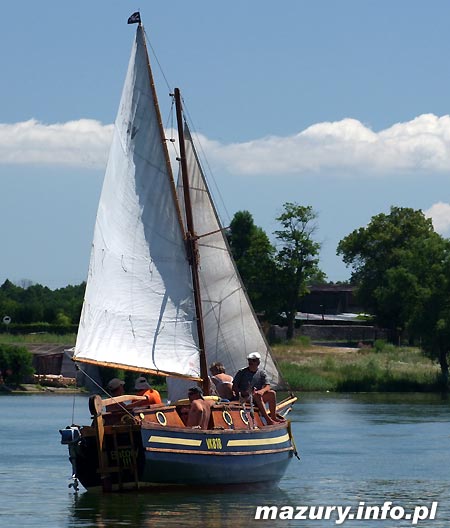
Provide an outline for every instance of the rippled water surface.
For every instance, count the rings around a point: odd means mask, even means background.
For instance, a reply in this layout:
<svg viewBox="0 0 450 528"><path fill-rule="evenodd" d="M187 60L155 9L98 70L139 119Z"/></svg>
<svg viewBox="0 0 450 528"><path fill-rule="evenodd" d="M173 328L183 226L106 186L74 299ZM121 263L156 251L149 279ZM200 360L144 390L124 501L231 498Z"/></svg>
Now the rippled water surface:
<svg viewBox="0 0 450 528"><path fill-rule="evenodd" d="M309 395L303 395L290 415L301 462L293 459L284 478L276 488L248 489L231 493L218 493L213 491L153 492L105 495L81 491L76 495L67 487L71 471L66 447L61 445L58 430L71 423L73 409L76 423L88 423L87 398L57 395L0 396L0 527L150 527L155 528L198 527L309 526L318 528L336 525L336 516L326 520L254 520L257 505L288 506L351 506L355 510L362 503L381 506L387 500L410 511L417 505L430 506L433 501L439 502L435 520L422 520L417 526L450 528L450 401L437 395ZM346 520L343 527L396 527L411 526L411 520Z"/></svg>

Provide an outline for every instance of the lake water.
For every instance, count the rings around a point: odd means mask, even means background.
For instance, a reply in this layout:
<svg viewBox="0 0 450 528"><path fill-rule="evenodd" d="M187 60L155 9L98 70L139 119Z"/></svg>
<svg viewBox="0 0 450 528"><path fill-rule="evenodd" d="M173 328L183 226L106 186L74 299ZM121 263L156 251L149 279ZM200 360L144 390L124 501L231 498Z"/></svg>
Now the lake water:
<svg viewBox="0 0 450 528"><path fill-rule="evenodd" d="M436 395L354 395L308 394L301 396L290 416L301 461L293 459L284 478L275 489L251 489L231 493L201 492L150 492L104 495L80 490L77 496L68 486L71 473L66 446L60 445L59 429L71 424L73 411L75 423L88 423L87 397L80 396L50 395L0 396L0 527L140 527L164 528L177 527L246 528L250 526L317 527L337 526L334 513L326 520L289 520L290 511L300 506L350 506L355 513L360 505L382 506L387 500L411 513L416 506L430 507L433 502L438 502L435 519L419 521L418 526L450 528L450 402ZM346 520L342 526L353 528L403 527L412 525L412 519L393 520L389 518L385 520ZM256 506L275 505L285 518L271 520L254 520Z"/></svg>

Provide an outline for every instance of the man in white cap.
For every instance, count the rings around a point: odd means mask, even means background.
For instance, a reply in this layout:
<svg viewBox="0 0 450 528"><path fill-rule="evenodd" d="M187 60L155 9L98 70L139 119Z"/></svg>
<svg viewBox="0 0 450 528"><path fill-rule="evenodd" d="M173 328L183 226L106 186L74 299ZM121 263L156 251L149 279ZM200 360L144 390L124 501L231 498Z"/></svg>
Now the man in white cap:
<svg viewBox="0 0 450 528"><path fill-rule="evenodd" d="M241 369L237 372L233 380L233 392L238 396L242 396L247 402L251 394L267 425L272 425L277 422L284 421L276 418L276 393L270 387L266 373L263 369L259 369L261 355L257 352L253 352L247 355L248 366ZM265 403L269 403L270 417L266 410Z"/></svg>

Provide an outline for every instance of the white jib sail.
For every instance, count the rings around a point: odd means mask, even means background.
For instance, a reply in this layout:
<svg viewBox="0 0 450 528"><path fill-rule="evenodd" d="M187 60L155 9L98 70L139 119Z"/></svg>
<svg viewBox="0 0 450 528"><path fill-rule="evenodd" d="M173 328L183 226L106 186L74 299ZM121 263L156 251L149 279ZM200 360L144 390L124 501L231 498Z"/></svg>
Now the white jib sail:
<svg viewBox="0 0 450 528"><path fill-rule="evenodd" d="M199 354L196 342L195 313L193 301L191 273L185 255L184 243L172 180L166 163L165 148L158 121L159 113L152 94L143 29L139 27L136 34L115 126L114 135L97 215L85 298L75 350L75 360L122 366L137 370L176 374L199 378Z"/></svg>
<svg viewBox="0 0 450 528"><path fill-rule="evenodd" d="M267 372L270 382L275 386L281 383L280 375L271 355L269 348L230 254L230 250L198 160L189 130L186 125L185 134L186 156L187 160L194 225L196 233L199 237L198 246L200 257L199 271L201 286L201 294L206 346L207 363L219 361L223 363L228 374L234 376L238 369L247 366L246 356L251 352L258 351L261 355L261 366Z"/></svg>

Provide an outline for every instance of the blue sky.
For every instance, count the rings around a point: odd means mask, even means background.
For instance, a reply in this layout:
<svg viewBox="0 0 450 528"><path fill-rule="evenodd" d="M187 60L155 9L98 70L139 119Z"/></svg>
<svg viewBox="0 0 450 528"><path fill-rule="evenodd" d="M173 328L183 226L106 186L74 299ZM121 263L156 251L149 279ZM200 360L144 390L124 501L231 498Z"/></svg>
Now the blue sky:
<svg viewBox="0 0 450 528"><path fill-rule="evenodd" d="M208 1L134 2L109 0L67 2L23 0L20 4L2 4L0 26L0 104L0 195L1 247L0 282L31 280L53 288L80 283L86 277L94 222L112 128L121 92L135 27L126 25L127 16L139 8L146 30L170 86L180 87L208 161L208 174L220 191L218 207L226 224L237 210L248 209L269 235L277 228L275 220L286 200L312 206L318 214L317 240L322 243L321 265L330 280L346 280L350 273L335 254L339 240L380 212L388 212L391 205L423 209L441 234L450 236L450 32L450 4L447 0L345 1L327 0L255 1L221 3ZM164 120L168 117L169 91L153 59Z"/></svg>

